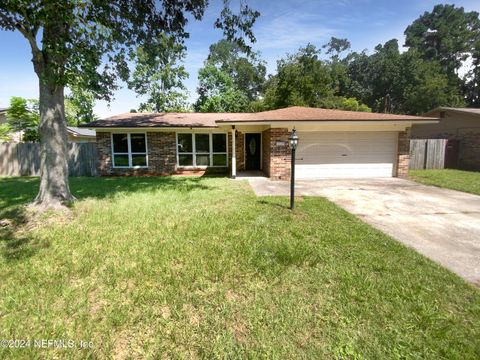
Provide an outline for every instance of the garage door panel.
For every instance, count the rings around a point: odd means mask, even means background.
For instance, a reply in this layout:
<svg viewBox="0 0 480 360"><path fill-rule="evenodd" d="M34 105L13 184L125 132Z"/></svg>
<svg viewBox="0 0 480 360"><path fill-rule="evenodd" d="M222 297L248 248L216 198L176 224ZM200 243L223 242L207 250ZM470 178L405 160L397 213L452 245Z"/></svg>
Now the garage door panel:
<svg viewBox="0 0 480 360"><path fill-rule="evenodd" d="M387 177L392 176L396 150L397 132L300 132L297 153L297 162L296 171L298 179L325 178L348 178L371 177Z"/></svg>
<svg viewBox="0 0 480 360"><path fill-rule="evenodd" d="M327 167L323 169L319 169L317 166L313 168L308 166L300 166L296 167L296 171L302 175L296 177L299 179L311 179L334 178L381 178L391 176L385 174L385 166L373 167L341 167L337 168Z"/></svg>

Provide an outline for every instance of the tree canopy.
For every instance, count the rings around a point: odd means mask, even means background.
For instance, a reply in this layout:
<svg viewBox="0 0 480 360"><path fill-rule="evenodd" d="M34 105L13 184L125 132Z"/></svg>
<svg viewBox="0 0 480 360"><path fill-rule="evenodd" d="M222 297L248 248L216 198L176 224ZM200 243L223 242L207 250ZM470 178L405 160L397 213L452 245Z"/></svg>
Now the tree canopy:
<svg viewBox="0 0 480 360"><path fill-rule="evenodd" d="M235 85L232 78L225 72L210 64L206 64L204 68L200 69L199 74L199 86L197 90L199 97L195 105L195 109L200 112L239 112L246 111L248 104L248 100L245 94L239 89Z"/></svg>
<svg viewBox="0 0 480 360"><path fill-rule="evenodd" d="M273 109L296 105L301 106L318 107L362 111L372 111L369 107L361 103L353 97L347 99L342 92L340 83L346 80L346 73L344 65L338 64L338 52L333 56L337 57L331 61L324 60L320 58L321 51L311 44L299 49L297 53L291 54L277 62L277 72L269 78L265 86L265 92L264 105L265 109ZM349 42L345 41L338 49L343 51Z"/></svg>
<svg viewBox="0 0 480 360"><path fill-rule="evenodd" d="M182 63L186 54L186 50L183 44L177 43L174 37L163 35L157 39L164 51L152 54L148 54L150 49L139 47L134 55L136 65L132 74L132 78L129 82L129 87L134 90L137 94L147 96L146 101L141 103L139 107L139 111L172 112L184 111L188 108L186 88L183 81L189 76Z"/></svg>
<svg viewBox="0 0 480 360"><path fill-rule="evenodd" d="M78 85L70 85L70 94L65 96L65 117L67 125L76 126L93 121L97 119L97 117L94 113L95 97L93 93L88 89L82 88Z"/></svg>
<svg viewBox="0 0 480 360"><path fill-rule="evenodd" d="M447 4L440 4L435 6L431 12L426 12L413 22L405 31L406 40L405 45L418 53L423 60L432 60L440 64L448 78L449 82L452 86L460 86L468 106L480 106L479 92L478 87L480 83L480 24L479 13L474 11L466 12L463 7L457 7ZM472 61L472 68L463 79L458 76L460 70L468 58Z"/></svg>
<svg viewBox="0 0 480 360"><path fill-rule="evenodd" d="M265 62L261 60L258 53L246 50L241 46L233 42L224 39L210 46L210 51L203 68L199 69L199 84L197 91L199 96L195 106L195 110L203 112L217 112L232 111L241 112L250 111L250 103L257 100L262 91L265 80L266 69Z"/></svg>
<svg viewBox="0 0 480 360"><path fill-rule="evenodd" d="M411 49L416 50L421 57L426 60L434 60L439 62L445 69L448 75L455 76L455 71L459 69L464 61L474 52L479 38L480 24L479 14L476 12L465 12L464 7L455 7L455 5L444 4L440 4L435 6L431 12L426 12L422 15L406 28L405 33L406 38L405 45Z"/></svg>
<svg viewBox="0 0 480 360"><path fill-rule="evenodd" d="M341 91L343 95L357 98L377 112L388 112L414 114L420 114L440 105L449 105L454 106L462 104L459 88L449 83L447 76L438 62L425 60L414 50L400 53L397 40L393 39L377 46L374 53L369 55L364 52L349 54L343 61L347 71L348 80Z"/></svg>

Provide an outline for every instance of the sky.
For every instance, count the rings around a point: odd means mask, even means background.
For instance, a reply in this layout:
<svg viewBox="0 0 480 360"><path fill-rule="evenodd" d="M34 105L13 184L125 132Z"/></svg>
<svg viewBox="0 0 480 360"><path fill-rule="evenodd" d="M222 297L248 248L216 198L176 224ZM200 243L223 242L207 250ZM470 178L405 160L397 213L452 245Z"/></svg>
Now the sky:
<svg viewBox="0 0 480 360"><path fill-rule="evenodd" d="M262 13L252 29L257 40L252 49L260 52L261 56L267 63L267 73L274 73L277 60L305 45L311 43L319 47L328 42L331 37L347 38L351 42L353 51L372 50L377 45L393 38L398 39L401 46L404 42L403 33L406 27L426 11L431 11L437 3L453 3L434 0L281 0L247 0L248 5ZM0 31L0 107L7 107L11 96L19 96L27 98L38 98L38 81L31 62L31 53L27 42L20 33ZM222 7L222 0L211 0L208 8L202 21L192 21L186 27L191 36L186 40L187 52L185 67L190 75L185 84L189 91L189 101L194 102L196 98L197 74L208 54L209 46L222 38L221 30L214 29L213 24ZM115 99L109 104L100 100L95 107L95 113L102 118L129 111L139 105L142 100L124 86L115 95ZM463 0L454 2L455 6L463 6L466 11L480 11L480 0ZM239 0L231 0L233 10L238 9Z"/></svg>

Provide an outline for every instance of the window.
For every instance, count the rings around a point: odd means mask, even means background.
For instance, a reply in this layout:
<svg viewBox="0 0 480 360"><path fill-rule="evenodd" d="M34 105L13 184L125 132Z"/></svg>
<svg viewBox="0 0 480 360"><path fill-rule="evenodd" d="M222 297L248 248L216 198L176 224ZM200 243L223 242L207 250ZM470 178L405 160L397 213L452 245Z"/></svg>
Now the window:
<svg viewBox="0 0 480 360"><path fill-rule="evenodd" d="M193 166L193 145L192 134L178 134L178 166Z"/></svg>
<svg viewBox="0 0 480 360"><path fill-rule="evenodd" d="M210 134L194 134L195 138L196 160L196 166L210 166Z"/></svg>
<svg viewBox="0 0 480 360"><path fill-rule="evenodd" d="M226 134L212 134L212 156L213 166L227 166L227 149Z"/></svg>
<svg viewBox="0 0 480 360"><path fill-rule="evenodd" d="M147 167L146 134L112 134L112 141L113 167Z"/></svg>
<svg viewBox="0 0 480 360"><path fill-rule="evenodd" d="M227 134L189 133L177 133L178 155L178 166L212 166L227 167Z"/></svg>

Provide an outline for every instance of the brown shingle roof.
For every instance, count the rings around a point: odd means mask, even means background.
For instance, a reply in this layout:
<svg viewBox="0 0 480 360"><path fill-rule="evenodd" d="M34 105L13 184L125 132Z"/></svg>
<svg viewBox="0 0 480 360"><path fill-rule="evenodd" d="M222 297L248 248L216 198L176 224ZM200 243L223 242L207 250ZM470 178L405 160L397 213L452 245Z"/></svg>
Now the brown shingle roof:
<svg viewBox="0 0 480 360"><path fill-rule="evenodd" d="M231 119L221 119L217 122L242 121L252 122L259 121L384 121L388 120L399 121L409 121L436 120L429 117L422 117L406 115L375 113L329 109L294 106L286 108L256 113L242 114L231 114Z"/></svg>
<svg viewBox="0 0 480 360"><path fill-rule="evenodd" d="M89 123L81 126L90 128L111 127L125 128L134 127L217 127L220 123L245 122L291 121L410 121L435 120L435 118L404 115L385 114L349 111L294 106L289 108L253 113L126 113Z"/></svg>
<svg viewBox="0 0 480 360"><path fill-rule="evenodd" d="M81 127L97 128L98 127L118 127L122 128L137 127L217 127L215 121L224 117L229 114L215 113L125 113L85 124Z"/></svg>
<svg viewBox="0 0 480 360"><path fill-rule="evenodd" d="M438 107L422 115L425 116L435 116L435 114L437 114L442 111L451 111L456 112L467 113L476 115L480 115L480 108L465 108L445 107Z"/></svg>

